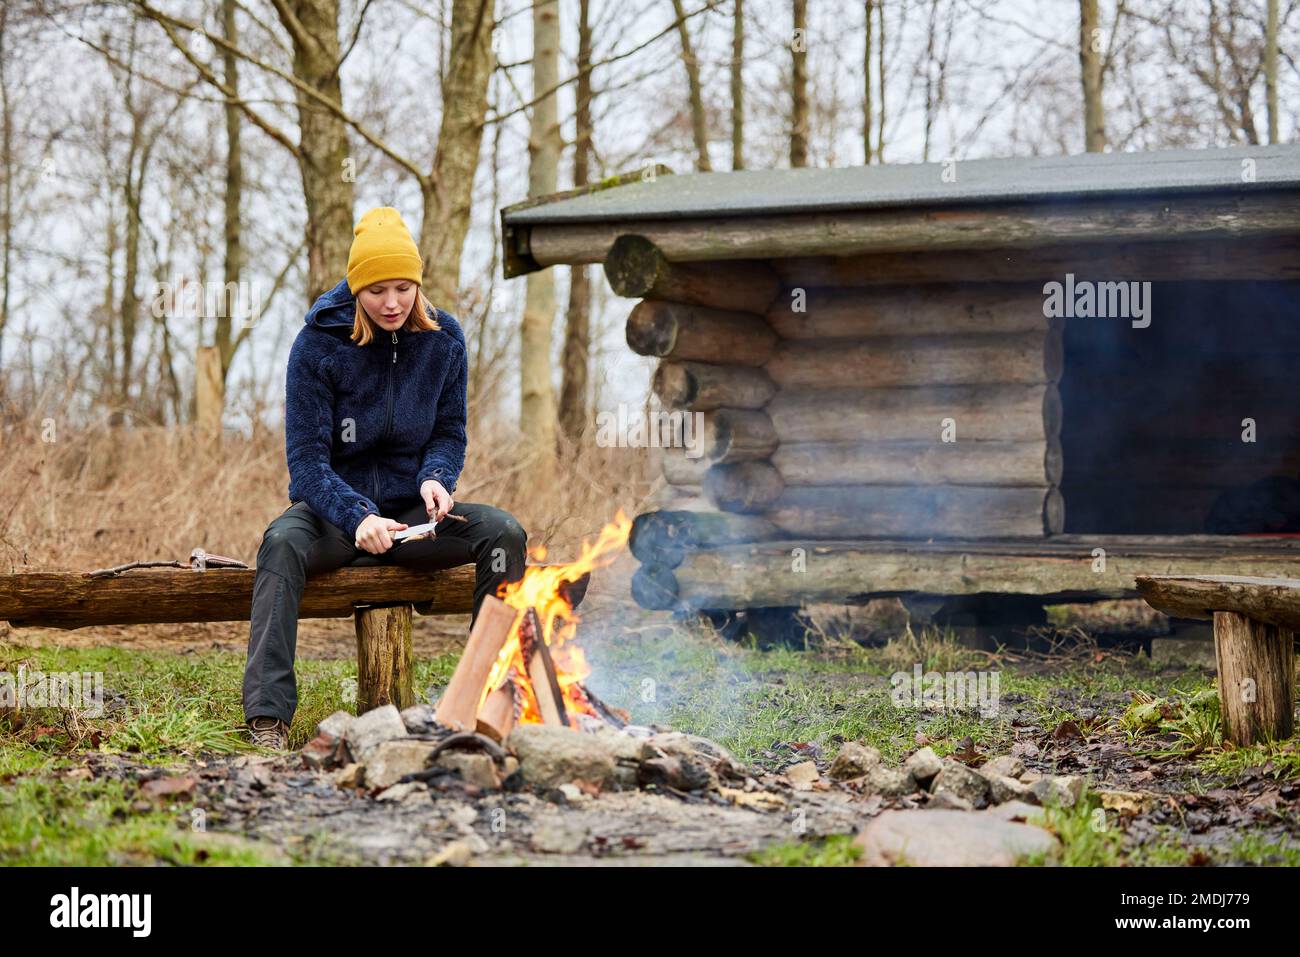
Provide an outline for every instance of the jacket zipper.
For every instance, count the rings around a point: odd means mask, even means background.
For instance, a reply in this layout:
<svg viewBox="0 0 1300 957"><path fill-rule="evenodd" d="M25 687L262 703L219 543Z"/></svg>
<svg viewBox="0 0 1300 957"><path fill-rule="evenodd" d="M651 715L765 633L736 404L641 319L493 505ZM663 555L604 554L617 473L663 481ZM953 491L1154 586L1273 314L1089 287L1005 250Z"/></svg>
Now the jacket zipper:
<svg viewBox="0 0 1300 957"><path fill-rule="evenodd" d="M381 441L385 441L390 437L395 371L395 366L397 359L397 345L398 339L395 329L391 333L392 341L392 359L390 366L386 399L386 410L385 427ZM377 461L372 459L372 470L375 489L375 496L374 500L376 508L380 508L379 494L380 486L380 479Z"/></svg>

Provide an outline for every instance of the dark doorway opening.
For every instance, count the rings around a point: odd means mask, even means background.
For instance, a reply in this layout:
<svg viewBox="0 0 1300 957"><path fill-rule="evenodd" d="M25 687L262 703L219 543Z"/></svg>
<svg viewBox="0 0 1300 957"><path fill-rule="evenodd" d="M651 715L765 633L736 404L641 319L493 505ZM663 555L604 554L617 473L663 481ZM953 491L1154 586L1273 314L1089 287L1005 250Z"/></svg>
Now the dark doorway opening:
<svg viewBox="0 0 1300 957"><path fill-rule="evenodd" d="M1065 318L1064 323L1064 371L1061 379L1063 475L1061 485L1068 533L1145 534L1244 534L1300 531L1300 282L1235 281L1151 283L1150 326L1135 329L1130 318Z"/></svg>

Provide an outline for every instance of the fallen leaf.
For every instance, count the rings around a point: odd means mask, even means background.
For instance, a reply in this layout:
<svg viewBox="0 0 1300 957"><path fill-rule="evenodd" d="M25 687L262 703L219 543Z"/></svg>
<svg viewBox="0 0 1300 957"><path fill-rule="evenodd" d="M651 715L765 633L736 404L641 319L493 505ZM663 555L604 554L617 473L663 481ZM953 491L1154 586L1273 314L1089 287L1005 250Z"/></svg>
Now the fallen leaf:
<svg viewBox="0 0 1300 957"><path fill-rule="evenodd" d="M965 736L958 744L958 748L949 756L954 759L966 764L970 764L979 759L972 736Z"/></svg>
<svg viewBox="0 0 1300 957"><path fill-rule="evenodd" d="M1054 740L1059 741L1064 741L1076 738L1082 739L1082 732L1075 721L1067 719L1063 721L1053 730L1051 735Z"/></svg>
<svg viewBox="0 0 1300 957"><path fill-rule="evenodd" d="M1250 802L1247 806L1249 809L1258 813L1270 813L1276 810L1279 804L1280 798L1277 791L1266 791Z"/></svg>
<svg viewBox="0 0 1300 957"><path fill-rule="evenodd" d="M1036 743L1028 739L1020 739L1013 743L1010 750L1012 756L1023 758L1028 757L1036 757L1040 755L1040 750Z"/></svg>
<svg viewBox="0 0 1300 957"><path fill-rule="evenodd" d="M191 794L196 784L195 778L188 775L162 777L142 782L140 786L141 792L147 796L156 798L170 796L179 796Z"/></svg>

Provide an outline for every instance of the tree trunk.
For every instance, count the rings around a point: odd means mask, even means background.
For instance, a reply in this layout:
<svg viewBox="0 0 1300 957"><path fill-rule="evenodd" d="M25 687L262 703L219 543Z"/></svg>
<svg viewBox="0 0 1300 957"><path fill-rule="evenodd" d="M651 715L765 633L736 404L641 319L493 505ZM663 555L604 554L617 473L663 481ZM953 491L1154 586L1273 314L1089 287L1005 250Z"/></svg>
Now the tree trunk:
<svg viewBox="0 0 1300 957"><path fill-rule="evenodd" d="M551 371L552 332L556 303L553 271L544 269L528 275L521 341L521 431L540 456L535 480L544 485L548 481L554 464L556 443L556 400ZM558 0L533 0L533 94L536 99L531 117L529 142L530 158L529 197L535 197L556 192L561 139L555 90L558 84L558 53L560 33Z"/></svg>
<svg viewBox="0 0 1300 957"><path fill-rule="evenodd" d="M346 263L353 235L354 178L346 165L350 152L344 121L301 91L296 91L300 136L298 155L307 213L306 235L308 260L307 301L311 303L346 275ZM285 0L276 4L278 14L293 43L293 73L296 78L332 101L342 103L339 69L341 52L338 36L338 0Z"/></svg>
<svg viewBox="0 0 1300 957"><path fill-rule="evenodd" d="M224 404L226 379L237 345L232 335L231 313L249 305L243 302L239 291L243 264L241 218L242 180L241 111L235 103L227 103L224 108L227 143L224 203L224 290L216 318L215 345L219 351L218 376L215 382L206 382L209 389L215 386L215 391L206 395L205 402L215 403L215 411L200 404L200 420L215 414L215 426L218 433ZM222 0L223 36L234 47L238 40L235 21L236 0ZM228 89L238 92L237 58L232 51L222 48L223 78Z"/></svg>
<svg viewBox="0 0 1300 957"><path fill-rule="evenodd" d="M1081 67L1084 108L1086 151L1091 152L1103 152L1106 144L1105 124L1102 97L1103 84L1099 13L1097 0L1080 0L1080 21L1079 54Z"/></svg>
<svg viewBox="0 0 1300 957"><path fill-rule="evenodd" d="M886 37L884 13L884 2L876 3L878 19L877 70L877 84L879 107L877 112L876 161L881 164L885 161L883 154L886 111L886 100L885 43Z"/></svg>
<svg viewBox="0 0 1300 957"><path fill-rule="evenodd" d="M693 136L696 153L696 169L704 173L712 170L708 149L708 132L698 65L689 31L686 13L681 0L673 0L673 4L681 47L681 54L687 77Z"/></svg>
<svg viewBox="0 0 1300 957"><path fill-rule="evenodd" d="M737 170L744 169L744 95L743 76L745 31L744 22L744 0L734 0L732 60L730 74L730 88L732 104L732 169Z"/></svg>
<svg viewBox="0 0 1300 957"><path fill-rule="evenodd" d="M1278 61L1279 57L1278 41L1279 23L1279 0L1267 0L1267 17L1265 41L1264 64L1267 109L1268 141L1271 145L1279 143Z"/></svg>
<svg viewBox="0 0 1300 957"><path fill-rule="evenodd" d="M452 0L450 68L446 70L442 90L442 114L432 170L426 184L419 244L423 265L422 287L432 303L454 313L459 309L460 264L471 217L473 185L479 157L487 108L488 82L494 67L492 40L495 18L495 0Z"/></svg>
<svg viewBox="0 0 1300 957"><path fill-rule="evenodd" d="M0 67L0 123L0 173L3 177L3 196L0 208L0 270L4 270L0 282L0 367L3 367L3 334L9 315L11 283L13 215L13 179L17 166L13 153L13 122L7 77L5 71ZM0 64L7 63L6 26L10 7L0 5ZM0 406L5 398L0 390Z"/></svg>
<svg viewBox="0 0 1300 957"><path fill-rule="evenodd" d="M808 85L806 59L807 39L807 0L793 0L793 22L791 104L790 164L792 168L808 166Z"/></svg>
<svg viewBox="0 0 1300 957"><path fill-rule="evenodd" d="M591 288L589 271L587 265L576 265L571 268L571 276L562 363L562 382L559 404L559 420L563 432L576 443L581 437L589 420L588 400L589 376ZM573 184L575 188L586 185L590 179L591 140L594 126L591 114L591 30L589 20L590 0L579 0L579 44L577 64L574 171Z"/></svg>
<svg viewBox="0 0 1300 957"><path fill-rule="evenodd" d="M874 0L865 0L865 40L863 65L864 71L863 130L864 152L864 165L870 165L873 155L872 138L873 112L871 74L873 35L873 20Z"/></svg>

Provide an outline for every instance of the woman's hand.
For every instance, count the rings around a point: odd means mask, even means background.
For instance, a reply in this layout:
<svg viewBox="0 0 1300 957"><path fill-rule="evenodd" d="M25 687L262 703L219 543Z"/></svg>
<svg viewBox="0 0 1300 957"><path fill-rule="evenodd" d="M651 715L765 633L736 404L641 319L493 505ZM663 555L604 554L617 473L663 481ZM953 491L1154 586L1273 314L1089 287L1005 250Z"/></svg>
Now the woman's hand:
<svg viewBox="0 0 1300 957"><path fill-rule="evenodd" d="M382 554L394 546L390 532L406 529L409 525L374 514L366 516L358 526L355 541L355 546L373 554Z"/></svg>
<svg viewBox="0 0 1300 957"><path fill-rule="evenodd" d="M423 482L419 489L431 521L438 522L450 512L454 504L452 497L442 485L433 479Z"/></svg>

